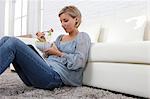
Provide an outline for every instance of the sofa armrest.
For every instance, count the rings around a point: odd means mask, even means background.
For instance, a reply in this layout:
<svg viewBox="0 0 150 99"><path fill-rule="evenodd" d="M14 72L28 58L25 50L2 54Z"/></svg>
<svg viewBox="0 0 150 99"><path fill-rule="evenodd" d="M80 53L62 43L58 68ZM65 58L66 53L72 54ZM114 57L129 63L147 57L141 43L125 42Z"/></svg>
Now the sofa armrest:
<svg viewBox="0 0 150 99"><path fill-rule="evenodd" d="M24 37L20 36L22 37L18 36L20 37L16 37L25 43L28 44L33 44L34 45L36 40L38 40L36 38Z"/></svg>
<svg viewBox="0 0 150 99"><path fill-rule="evenodd" d="M32 38L32 34L28 34L26 35L21 35L16 37L19 37L28 38Z"/></svg>

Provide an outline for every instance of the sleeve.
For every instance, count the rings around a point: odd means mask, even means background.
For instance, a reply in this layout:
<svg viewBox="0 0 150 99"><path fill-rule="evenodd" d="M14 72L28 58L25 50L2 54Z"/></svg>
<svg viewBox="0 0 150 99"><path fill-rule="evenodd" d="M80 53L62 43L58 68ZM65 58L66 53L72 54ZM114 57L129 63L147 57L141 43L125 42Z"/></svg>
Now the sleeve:
<svg viewBox="0 0 150 99"><path fill-rule="evenodd" d="M86 34L87 35L82 35L81 38L80 36L78 40L77 38L77 41L76 48L74 53L64 53L64 55L62 57L66 58L66 62L67 68L71 70L75 70L80 68L84 68L86 64L88 58L89 52L91 41L88 35Z"/></svg>
<svg viewBox="0 0 150 99"><path fill-rule="evenodd" d="M59 35L54 42L58 48L59 47L58 44L59 46L58 42L59 43L61 38L62 38L63 35Z"/></svg>

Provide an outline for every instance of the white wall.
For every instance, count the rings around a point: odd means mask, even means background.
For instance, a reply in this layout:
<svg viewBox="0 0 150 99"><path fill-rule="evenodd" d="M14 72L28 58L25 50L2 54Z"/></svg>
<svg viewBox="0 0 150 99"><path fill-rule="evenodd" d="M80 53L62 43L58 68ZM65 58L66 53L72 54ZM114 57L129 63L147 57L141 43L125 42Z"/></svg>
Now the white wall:
<svg viewBox="0 0 150 99"><path fill-rule="evenodd" d="M61 26L58 15L59 12L64 6L69 5L73 5L77 6L80 10L82 14L82 23L79 29L86 32L89 28L90 27L91 29L89 35L94 38L92 33L96 32L99 32L99 28L104 22L105 24L105 20L110 19L116 19L120 17L125 17L137 15L143 15L143 14L148 16L148 24L146 28L146 32L150 30L150 0L42 0L44 1L43 4L44 9L43 16L43 30L47 30L51 27L54 28L54 40L59 34L64 33L65 33ZM29 0L29 10L28 14L27 33L35 33L40 30L40 0ZM1 36L3 32L4 34L4 14L5 0L0 0L0 13L1 11L0 18L0 34ZM147 38L145 39L150 38L150 36L147 32L146 37ZM14 30L10 29L9 33L12 33L11 30L13 31ZM93 32L93 28L96 28L94 32ZM11 28L13 27L11 26L10 26ZM14 17L9 17L12 18Z"/></svg>
<svg viewBox="0 0 150 99"><path fill-rule="evenodd" d="M9 15L8 20L8 35L10 36L14 36L14 24L15 10L15 0L9 0L9 10L8 17ZM6 13L7 13L7 12L6 11Z"/></svg>
<svg viewBox="0 0 150 99"><path fill-rule="evenodd" d="M89 28L96 28L97 30L106 22L104 21L112 20L125 17L131 17L141 15L149 15L150 17L150 1L148 0L73 0L69 1L65 0L61 0L57 1L53 0L44 0L44 7L43 24L43 28L44 30L48 30L49 27L53 27L56 35L53 37L56 38L60 33L64 33L64 32L59 21L58 14L61 9L62 8L66 5L73 5L77 6L80 10L82 14L83 20L82 18L82 23L80 27L81 32L83 30L86 32ZM90 33L89 34L92 38L93 34ZM93 31L96 32L100 32L98 31ZM90 30L89 30L90 32L92 31Z"/></svg>
<svg viewBox="0 0 150 99"><path fill-rule="evenodd" d="M40 18L41 14L40 16L40 2L41 4L40 0L29 0L28 5L28 15L27 30L28 35L29 34L33 34L33 35L38 31L40 31L40 26L41 22L40 24L41 19L40 21L41 16Z"/></svg>
<svg viewBox="0 0 150 99"><path fill-rule="evenodd" d="M5 0L0 0L0 38L4 33L4 27L5 13Z"/></svg>
<svg viewBox="0 0 150 99"><path fill-rule="evenodd" d="M15 10L15 6L16 0L0 0L0 37L4 35L7 35L13 36L14 34L14 24ZM34 34L38 31L40 31L41 22L40 17L41 19L40 10L41 4L41 0L29 0L28 5L28 11L27 26L27 34ZM8 8L8 9L5 10L5 7L7 4ZM5 15L9 16L5 19ZM5 29L4 29L5 27L4 26L8 27ZM5 12L6 10L6 14ZM6 26L7 25L9 26ZM5 31L5 34L4 33Z"/></svg>

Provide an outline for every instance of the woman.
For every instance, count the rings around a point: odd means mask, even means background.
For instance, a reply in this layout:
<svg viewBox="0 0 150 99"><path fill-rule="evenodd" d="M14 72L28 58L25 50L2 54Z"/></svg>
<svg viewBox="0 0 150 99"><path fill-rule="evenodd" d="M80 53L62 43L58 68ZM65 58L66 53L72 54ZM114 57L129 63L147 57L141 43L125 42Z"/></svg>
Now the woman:
<svg viewBox="0 0 150 99"><path fill-rule="evenodd" d="M19 76L22 80L27 86L32 86L38 88L48 89L52 89L66 85L74 86L78 86L82 85L83 70L84 70L88 57L88 55L90 47L90 39L88 35L86 33L78 31L78 28L81 22L81 14L79 10L74 6L66 6L59 12L59 16L62 26L68 35L62 35L58 36L58 37L54 43L56 43L50 48L45 50L45 54L48 54L47 63L25 44L21 41L16 38L12 37L3 37L0 41L0 74L2 74L10 64L11 63L13 63L15 69Z"/></svg>

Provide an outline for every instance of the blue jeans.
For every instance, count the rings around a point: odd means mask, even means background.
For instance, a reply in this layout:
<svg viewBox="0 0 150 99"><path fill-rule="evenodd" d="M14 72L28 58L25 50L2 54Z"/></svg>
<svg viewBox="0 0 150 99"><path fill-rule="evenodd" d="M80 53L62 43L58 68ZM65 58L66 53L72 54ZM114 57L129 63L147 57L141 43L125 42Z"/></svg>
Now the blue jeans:
<svg viewBox="0 0 150 99"><path fill-rule="evenodd" d="M36 53L29 47L24 43L18 39L14 37L3 37L0 41L0 74L1 74L9 67L10 63L13 63L15 69L19 76L22 80L27 86L32 86L37 88L48 89L53 89L57 87L59 87L63 85L63 83L58 73L53 70L51 66L50 66Z"/></svg>

